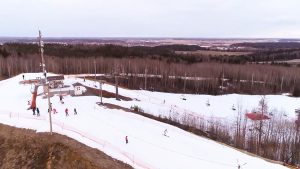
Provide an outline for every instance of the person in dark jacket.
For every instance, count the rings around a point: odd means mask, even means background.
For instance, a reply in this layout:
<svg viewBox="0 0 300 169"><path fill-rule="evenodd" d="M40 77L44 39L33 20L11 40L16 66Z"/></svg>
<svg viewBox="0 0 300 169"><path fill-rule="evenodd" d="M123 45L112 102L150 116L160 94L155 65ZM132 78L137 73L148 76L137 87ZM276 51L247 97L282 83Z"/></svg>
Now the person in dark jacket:
<svg viewBox="0 0 300 169"><path fill-rule="evenodd" d="M74 115L77 115L77 111L75 107L74 110Z"/></svg>
<svg viewBox="0 0 300 169"><path fill-rule="evenodd" d="M40 116L40 113L39 108L36 108L37 114L37 116Z"/></svg>
<svg viewBox="0 0 300 169"><path fill-rule="evenodd" d="M36 108L34 107L32 108L33 114L34 116L35 114Z"/></svg>
<svg viewBox="0 0 300 169"><path fill-rule="evenodd" d="M66 108L65 111L66 116L69 116L68 112L68 108Z"/></svg>
<svg viewBox="0 0 300 169"><path fill-rule="evenodd" d="M125 137L126 144L128 144L128 136Z"/></svg>

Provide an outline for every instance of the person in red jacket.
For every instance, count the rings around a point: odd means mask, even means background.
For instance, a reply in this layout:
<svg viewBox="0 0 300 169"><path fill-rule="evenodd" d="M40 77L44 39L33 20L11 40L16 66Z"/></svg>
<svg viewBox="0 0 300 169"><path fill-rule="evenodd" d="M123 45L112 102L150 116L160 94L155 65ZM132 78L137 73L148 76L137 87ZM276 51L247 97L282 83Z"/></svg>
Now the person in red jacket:
<svg viewBox="0 0 300 169"><path fill-rule="evenodd" d="M128 136L125 137L126 144L128 144Z"/></svg>
<svg viewBox="0 0 300 169"><path fill-rule="evenodd" d="M66 108L65 111L66 116L69 116L68 112L68 108Z"/></svg>

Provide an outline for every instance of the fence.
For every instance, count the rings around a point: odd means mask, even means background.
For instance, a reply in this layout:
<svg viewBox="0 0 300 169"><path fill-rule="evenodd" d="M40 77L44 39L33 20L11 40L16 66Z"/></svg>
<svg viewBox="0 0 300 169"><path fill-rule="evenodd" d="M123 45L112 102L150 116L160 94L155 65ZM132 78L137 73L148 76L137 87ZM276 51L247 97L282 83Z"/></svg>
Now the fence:
<svg viewBox="0 0 300 169"><path fill-rule="evenodd" d="M127 159L136 167L146 169L152 169L156 168L149 164L136 157L132 154L124 151L108 142L102 139L96 137L86 132L80 130L71 126L54 119L52 119L52 124L58 127L60 127L64 132L64 130L69 132L74 133L91 141L102 147L102 150L107 149L120 154L124 156ZM8 116L10 118L25 119L34 120L47 121L47 118L44 116L39 116L39 117L28 114L22 113L7 112L5 113L1 112L0 115L4 116Z"/></svg>

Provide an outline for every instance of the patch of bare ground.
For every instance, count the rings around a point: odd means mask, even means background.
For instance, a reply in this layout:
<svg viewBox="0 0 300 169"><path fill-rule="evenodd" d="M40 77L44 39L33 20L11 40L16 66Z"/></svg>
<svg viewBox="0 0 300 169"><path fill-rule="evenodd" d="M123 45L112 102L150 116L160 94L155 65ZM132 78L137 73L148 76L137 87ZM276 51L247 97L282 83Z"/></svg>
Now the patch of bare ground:
<svg viewBox="0 0 300 169"><path fill-rule="evenodd" d="M80 143L75 140L59 134L53 134L52 136L48 133L36 133L35 131L26 129L21 129L0 124L0 168L3 169L70 169L131 169L132 167L112 158L100 151Z"/></svg>
<svg viewBox="0 0 300 169"><path fill-rule="evenodd" d="M180 123L164 117L159 117L136 110L123 107L122 107L118 105L107 103L103 103L103 107L104 106L110 109L118 109L123 110L123 111L132 113L140 115L154 120L158 121L175 126L186 131L193 133L197 135L202 136L215 140L216 138L208 133L198 129L192 126L185 125L181 124Z"/></svg>
<svg viewBox="0 0 300 169"><path fill-rule="evenodd" d="M100 91L102 90L98 89L97 89L84 85L83 86L88 90L84 93L84 95L89 96L98 96L100 95ZM103 90L102 91L102 96L106 98L115 98L116 96L116 94L114 93ZM130 101L134 99L124 96L123 96L119 94L119 96L118 94L119 99L126 101ZM83 85L81 83L74 83L76 84L72 84L75 85Z"/></svg>

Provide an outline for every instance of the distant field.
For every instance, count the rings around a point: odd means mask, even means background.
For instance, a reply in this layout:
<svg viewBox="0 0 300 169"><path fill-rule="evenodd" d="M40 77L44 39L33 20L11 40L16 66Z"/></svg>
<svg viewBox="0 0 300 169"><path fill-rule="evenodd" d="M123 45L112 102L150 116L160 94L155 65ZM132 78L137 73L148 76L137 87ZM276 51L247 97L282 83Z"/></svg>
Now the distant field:
<svg viewBox="0 0 300 169"><path fill-rule="evenodd" d="M250 52L235 52L223 51L219 51L203 50L199 50L197 51L176 51L177 54L185 54L200 55L208 56L209 55L213 56L228 55L234 56L247 55L252 53Z"/></svg>
<svg viewBox="0 0 300 169"><path fill-rule="evenodd" d="M275 61L275 63L282 63L293 64L291 65L296 64L294 65L300 64L300 59L292 59L294 60L289 60ZM273 62L269 61L267 62L257 62L260 63L266 63L270 64Z"/></svg>
<svg viewBox="0 0 300 169"><path fill-rule="evenodd" d="M299 64L300 63L300 59L293 59L293 60L279 61L275 61L277 62L286 63L295 64Z"/></svg>

